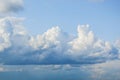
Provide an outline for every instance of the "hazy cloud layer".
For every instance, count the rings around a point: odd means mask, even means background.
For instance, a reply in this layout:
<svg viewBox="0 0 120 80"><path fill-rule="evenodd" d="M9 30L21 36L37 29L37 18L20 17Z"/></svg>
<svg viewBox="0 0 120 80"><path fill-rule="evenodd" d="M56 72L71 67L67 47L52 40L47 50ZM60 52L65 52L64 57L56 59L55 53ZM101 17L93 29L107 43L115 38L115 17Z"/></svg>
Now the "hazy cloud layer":
<svg viewBox="0 0 120 80"><path fill-rule="evenodd" d="M117 42L116 40L116 45L114 45L106 41L104 41L96 37L92 31L90 30L89 25L79 25L77 31L78 31L78 35L77 36L73 36L69 34L64 32L58 27L54 27L48 30L42 34L34 36L31 36L31 34L27 32L22 24L23 18L9 17L5 17L1 19L0 20L0 63L3 64L90 64L104 62L109 60L118 59L120 54L119 39Z"/></svg>
<svg viewBox="0 0 120 80"><path fill-rule="evenodd" d="M0 78L3 79L7 79L9 78L10 80L12 79L16 79L20 78L21 79L21 76L24 75L24 78L23 76L22 80L25 80L29 78L29 80L34 79L39 80L41 79L46 80L44 79L50 80L55 79L62 80L60 79L65 80L71 79L80 80L120 80L120 75L119 77L120 71L120 60L112 60L114 61L110 61L103 63L94 64L90 65L78 65L80 64L74 65L69 64L55 65L16 65L18 66L14 65L0 65ZM11 77L6 77L8 76L13 76ZM5 73L2 73L3 72Z"/></svg>

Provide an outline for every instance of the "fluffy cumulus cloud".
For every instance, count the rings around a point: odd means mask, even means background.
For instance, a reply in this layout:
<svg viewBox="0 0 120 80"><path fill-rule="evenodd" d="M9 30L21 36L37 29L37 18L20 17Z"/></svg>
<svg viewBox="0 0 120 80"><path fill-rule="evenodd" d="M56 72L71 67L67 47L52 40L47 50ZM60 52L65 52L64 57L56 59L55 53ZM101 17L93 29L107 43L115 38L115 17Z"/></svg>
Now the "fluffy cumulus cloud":
<svg viewBox="0 0 120 80"><path fill-rule="evenodd" d="M107 59L114 59L118 58L118 49L117 49L111 44L107 41L104 41L96 37L95 36L91 30L89 30L89 25L82 25L78 26L78 37L69 42L70 46L71 46L68 53L69 53L70 57L71 56L76 58L73 58L79 61L86 60L86 62L90 62L90 61L94 63L94 61L97 62L95 61L101 62L106 60Z"/></svg>
<svg viewBox="0 0 120 80"><path fill-rule="evenodd" d="M37 36L32 36L25 28L22 24L22 22L24 19L25 18L20 18L14 17L7 15L6 15L0 18L0 64L91 64L103 62L110 60L119 59L120 57L120 45L119 47L120 41L118 40L116 41L114 45L108 42L109 41L104 41L96 37L92 31L90 30L89 25L79 25L77 29L78 33L77 36L70 35L70 34L63 31L57 26L58 27L53 27L42 34L36 35ZM9 14L20 11L23 7L23 0L0 0L0 14L2 13Z"/></svg>
<svg viewBox="0 0 120 80"><path fill-rule="evenodd" d="M12 13L17 12L23 9L23 0L0 0L0 13L4 13L4 14L8 13Z"/></svg>
<svg viewBox="0 0 120 80"><path fill-rule="evenodd" d="M28 34L27 33L24 29L20 24L22 23L20 23L22 19L21 17L20 19L13 17L7 17L0 19L0 45L1 43L0 47L0 51L4 51L4 49L8 48L14 45L16 46L17 45L21 45L21 42L22 41L19 41L19 44L17 38L20 40L21 39L24 44L26 38L24 37Z"/></svg>
<svg viewBox="0 0 120 80"><path fill-rule="evenodd" d="M113 45L106 41L104 41L96 37L92 31L90 30L89 25L79 25L77 31L78 31L78 35L77 36L73 36L69 34L62 31L58 26L56 27L54 27L39 35L33 36L25 30L24 26L22 26L22 24L23 18L9 17L5 17L1 19L0 20L0 63L3 64L79 64L88 64L104 62L109 60L118 59L119 59L119 49L120 49L117 45L119 43L119 39L117 42L116 40L116 45L114 45Z"/></svg>

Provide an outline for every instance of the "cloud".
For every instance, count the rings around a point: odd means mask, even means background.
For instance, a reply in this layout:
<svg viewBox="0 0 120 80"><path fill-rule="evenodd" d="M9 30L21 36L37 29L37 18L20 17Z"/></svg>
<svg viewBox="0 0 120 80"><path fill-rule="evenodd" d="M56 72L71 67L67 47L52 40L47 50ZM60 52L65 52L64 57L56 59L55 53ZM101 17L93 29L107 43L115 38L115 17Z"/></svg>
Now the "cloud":
<svg viewBox="0 0 120 80"><path fill-rule="evenodd" d="M93 80L99 79L110 80L114 80L112 79L116 80L119 80L120 78L119 76L120 72L120 60L116 60L112 61L109 61L104 63L98 64L87 66L87 68L86 68L89 73L91 73L91 78L92 76Z"/></svg>
<svg viewBox="0 0 120 80"><path fill-rule="evenodd" d="M66 64L62 65L51 65L53 66L53 70L63 70L61 69L65 70L69 70L68 71L72 69L72 66L69 64Z"/></svg>
<svg viewBox="0 0 120 80"><path fill-rule="evenodd" d="M0 45L1 43L0 47L0 51L2 51L7 48L15 44L15 45L19 45L17 44L21 45L19 41L19 43L17 42L16 42L18 38L17 39L18 35L20 40L21 39L21 41L22 41L21 37L22 38L26 35L26 31L22 28L23 27L19 25L22 23L20 23L22 19L23 18L19 19L14 17L6 17L1 19L0 20ZM23 41L22 46L23 44L23 43L26 41ZM15 39L14 41L12 40Z"/></svg>
<svg viewBox="0 0 120 80"><path fill-rule="evenodd" d="M8 14L9 13L15 13L23 9L23 0L0 0L0 13Z"/></svg>
<svg viewBox="0 0 120 80"><path fill-rule="evenodd" d="M69 42L69 43L71 47L69 50L68 55L69 55L73 58L74 56L74 59L77 59L75 60L79 62L82 61L80 62L84 61L94 63L95 60L95 62L99 61L97 62L102 62L103 60L103 62L107 59L113 59L118 57L118 50L111 44L107 41L104 41L96 37L95 37L94 33L90 30L89 29L89 25L81 25L79 26L78 27L78 37Z"/></svg>
<svg viewBox="0 0 120 80"><path fill-rule="evenodd" d="M112 61L105 62L103 63L91 64L85 65L77 64L73 65L73 64L51 65L0 65L0 72L5 72L6 73L5 76L1 76L4 77L11 75L7 73L11 73L13 77L17 76L13 73L16 72L14 73L19 73L19 75L22 75L23 74L27 76L28 79L28 77L32 78L31 77L36 79L37 76L37 79L41 79L41 78L42 77L43 80L44 78L45 80L47 75L47 79L52 79L56 79L56 77L63 80L71 79L88 80L88 79L91 80L119 80L120 78L119 73L120 75L120 60L114 60ZM18 75L17 79L19 77ZM43 75L41 76L38 75ZM0 73L2 74L4 73Z"/></svg>
<svg viewBox="0 0 120 80"><path fill-rule="evenodd" d="M0 67L0 72L4 72L4 68L2 67Z"/></svg>
<svg viewBox="0 0 120 80"><path fill-rule="evenodd" d="M112 44L107 41L104 41L96 37L92 31L90 30L89 25L79 25L77 31L78 29L78 35L76 36L71 35L63 31L57 26L58 27L53 27L42 34L41 34L34 36L33 36L28 32L27 31L22 24L23 18L9 17L5 17L0 19L0 63L5 64L93 64L98 63L105 62L110 60L119 59L120 52L119 50L120 48Z"/></svg>
<svg viewBox="0 0 120 80"><path fill-rule="evenodd" d="M116 40L115 45L119 50L120 48L120 40Z"/></svg>

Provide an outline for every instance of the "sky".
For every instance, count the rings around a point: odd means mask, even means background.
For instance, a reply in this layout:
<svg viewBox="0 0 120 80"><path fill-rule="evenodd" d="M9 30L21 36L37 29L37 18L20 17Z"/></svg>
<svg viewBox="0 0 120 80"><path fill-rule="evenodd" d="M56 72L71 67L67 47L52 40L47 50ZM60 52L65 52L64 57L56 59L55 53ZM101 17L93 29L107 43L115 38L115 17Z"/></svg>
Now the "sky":
<svg viewBox="0 0 120 80"><path fill-rule="evenodd" d="M31 2L27 0L1 0L0 7L0 53L4 53L5 54L1 54L1 57L0 62L4 64L64 64L69 63L73 64L80 63L94 63L105 62L106 60L119 59L120 54L119 53L120 44L119 33L119 23L118 23L120 18L119 15L119 1L105 0L89 0L71 1L73 0L67 1L62 1L64 0L58 1L31 1ZM5 58L7 56L10 58Z"/></svg>
<svg viewBox="0 0 120 80"><path fill-rule="evenodd" d="M0 63L3 64L12 64L16 65L23 64L74 64L91 64L105 62L110 60L119 59L120 59L120 48L119 43L120 45L119 32L119 23L118 25L119 17L119 7L119 2L115 1L114 2L105 0L92 0L70 1L45 1L33 1L29 2L26 0L1 0L0 7L0 59ZM113 42L111 41L114 40Z"/></svg>
<svg viewBox="0 0 120 80"><path fill-rule="evenodd" d="M18 80L20 79L24 80L28 79L33 80L64 80L89 80L119 80L120 68L120 35L119 37L120 32L119 26L120 26L119 22L120 18L119 13L120 13L119 8L119 1L117 0L73 0L65 0L67 1L59 0L61 1L55 0L50 1L46 0L42 1L43 0L28 0L0 0L0 79L5 80L12 79Z"/></svg>
<svg viewBox="0 0 120 80"><path fill-rule="evenodd" d="M55 26L58 26L66 32L73 34L76 34L76 29L79 24L88 24L90 25L92 30L94 31L96 35L105 40L113 42L117 39L119 39L119 35L120 33L119 29L120 23L119 25L120 17L120 1L118 0L80 0L74 0L76 1L70 0L51 0L53 1L46 0L42 1L42 0L37 1L33 1L25 0L24 3L24 9L20 14L19 12L19 16L25 17L25 25L28 31L32 33L33 34L40 34L44 32L48 29ZM32 25L33 23L34 25L34 26Z"/></svg>

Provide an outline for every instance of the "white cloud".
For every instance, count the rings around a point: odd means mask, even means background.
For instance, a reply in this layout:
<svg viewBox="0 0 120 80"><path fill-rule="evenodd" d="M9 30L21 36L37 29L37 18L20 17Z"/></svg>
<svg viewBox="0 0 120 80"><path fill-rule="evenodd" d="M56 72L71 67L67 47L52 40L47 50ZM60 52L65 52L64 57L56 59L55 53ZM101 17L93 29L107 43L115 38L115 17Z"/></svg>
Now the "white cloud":
<svg viewBox="0 0 120 80"><path fill-rule="evenodd" d="M61 31L59 27L54 27L52 28L47 31L42 35L37 35L36 38L31 37L30 41L30 45L34 48L36 48L34 49L40 48L44 49L49 48L53 46L59 46L61 41L62 41L63 37L63 33ZM64 41L64 40L63 39L63 41Z"/></svg>
<svg viewBox="0 0 120 80"><path fill-rule="evenodd" d="M119 60L120 58L120 39L118 40L116 40L115 45L119 52Z"/></svg>
<svg viewBox="0 0 120 80"><path fill-rule="evenodd" d="M12 13L17 12L23 9L23 0L0 0L0 13L4 13L4 14L8 13Z"/></svg>
<svg viewBox="0 0 120 80"><path fill-rule="evenodd" d="M28 37L27 36L26 37L27 33L21 25L22 17L21 19L13 17L6 17L1 19L0 20L0 45L1 43L0 47L0 51L2 51L6 48L10 48L8 47L15 45L19 46L17 45L21 45L24 46L22 45L28 43L24 40Z"/></svg>
<svg viewBox="0 0 120 80"><path fill-rule="evenodd" d="M99 61L98 62L100 61L101 62L105 60L106 59L110 59L118 57L119 56L115 53L119 53L116 51L118 50L114 48L110 43L106 41L101 41L103 40L99 39L96 37L95 36L92 31L89 30L89 25L82 25L78 26L78 37L69 42L70 47L71 46L68 50L68 55L72 57L72 58L77 60L78 61L83 61L90 62L90 61L93 62L95 61L95 62ZM86 60L90 60L89 59L91 60L89 61Z"/></svg>
<svg viewBox="0 0 120 80"><path fill-rule="evenodd" d="M92 31L90 30L89 25L79 25L77 31L78 29L78 33L77 37L64 32L57 26L58 27L54 27L41 34L34 36L33 36L29 33L26 30L22 24L23 18L9 17L5 17L5 16L2 18L0 18L0 63L5 64L77 64L88 64L95 63L104 62L109 60L118 59L120 58L120 50L119 43L120 41L116 41L116 45L114 45L108 42L109 41L104 41L96 37ZM0 0L0 13L8 14L17 12L23 9L23 0ZM104 1L102 0L93 0L96 1Z"/></svg>
<svg viewBox="0 0 120 80"><path fill-rule="evenodd" d="M106 41L104 41L96 37L95 37L94 33L90 30L89 25L79 25L78 28L78 35L76 38L74 35L74 37L69 34L64 32L58 27L54 27L48 30L42 34L36 35L38 36L33 36L25 30L24 26L22 26L22 24L23 18L7 17L5 17L0 19L0 63L7 64L77 64L75 63L83 64L87 64L103 62L114 59L118 59L119 57L119 48L113 45Z"/></svg>
<svg viewBox="0 0 120 80"><path fill-rule="evenodd" d="M116 40L115 45L116 47L120 49L120 40Z"/></svg>

